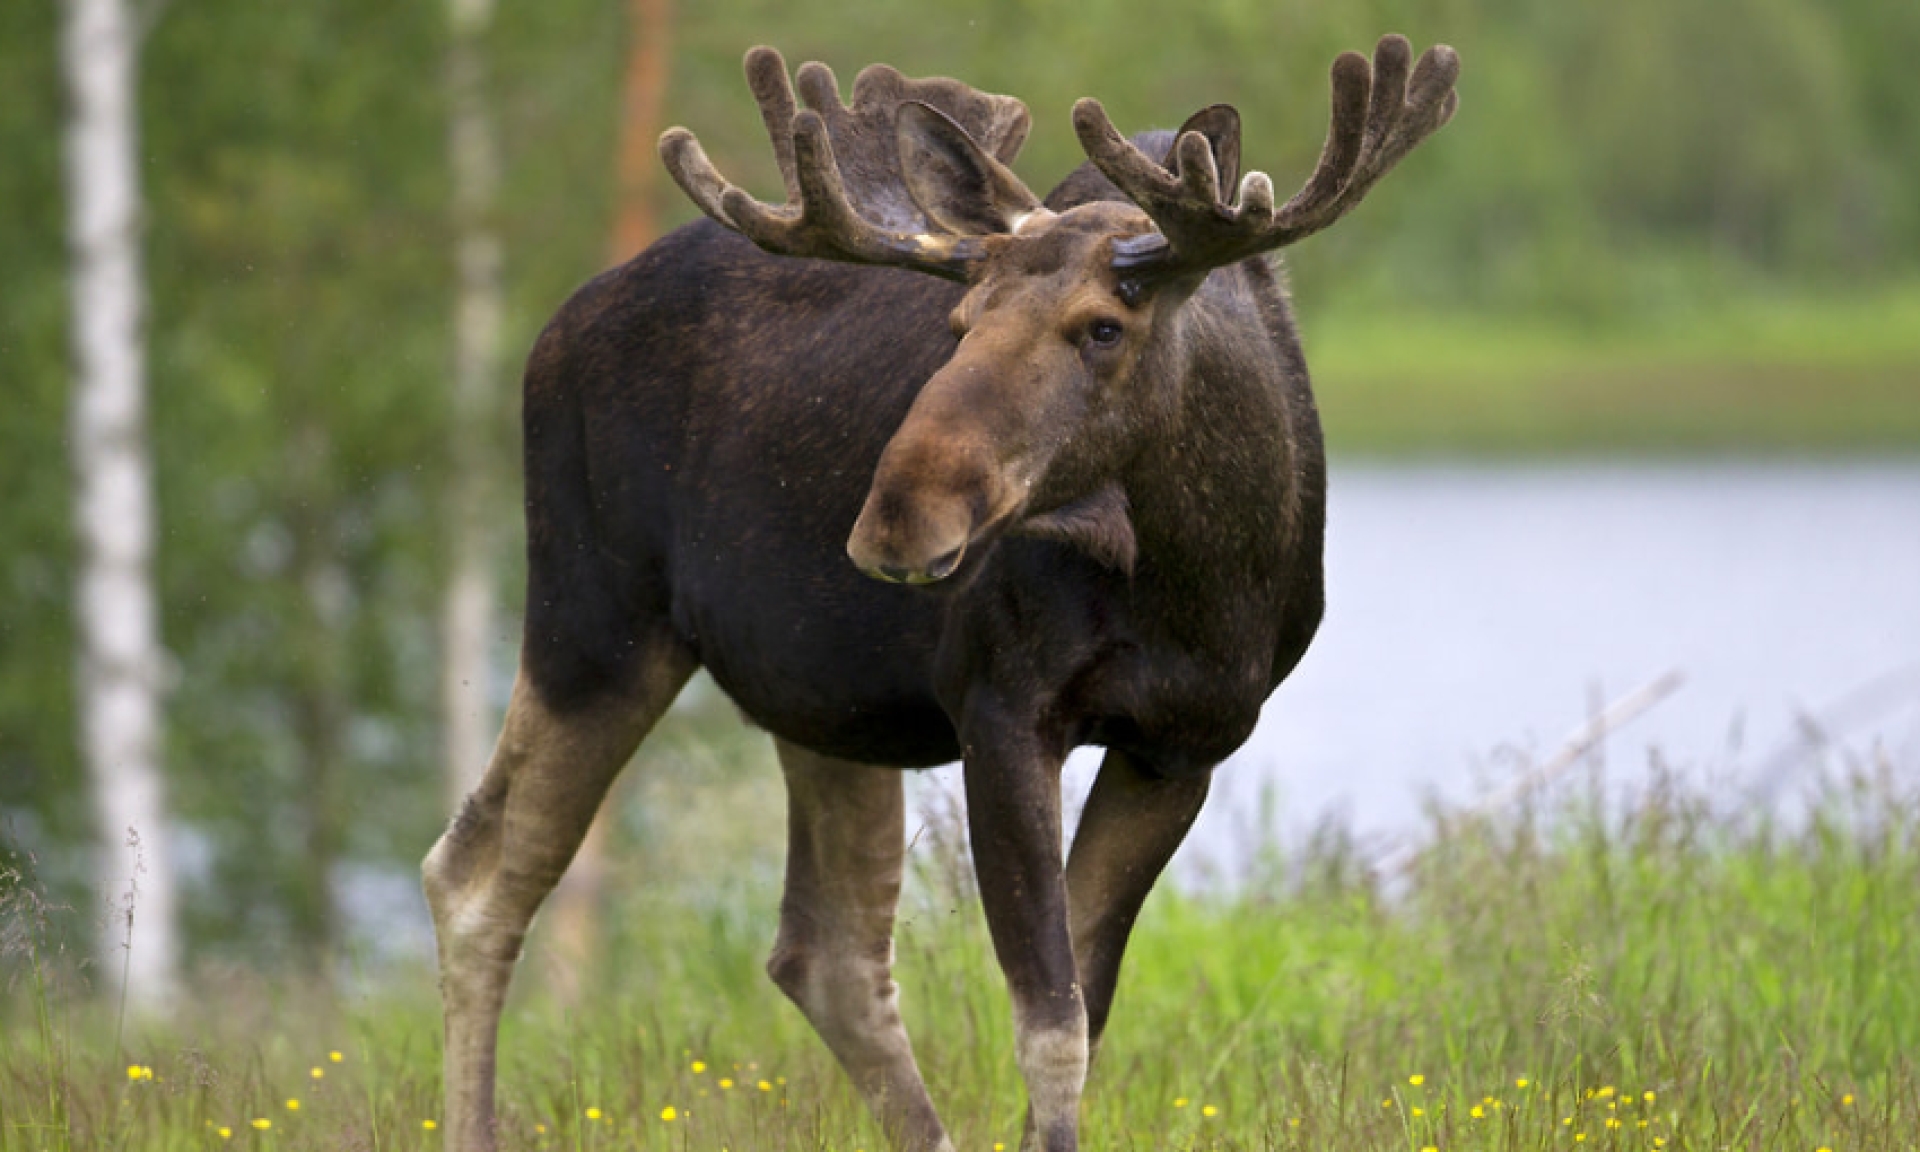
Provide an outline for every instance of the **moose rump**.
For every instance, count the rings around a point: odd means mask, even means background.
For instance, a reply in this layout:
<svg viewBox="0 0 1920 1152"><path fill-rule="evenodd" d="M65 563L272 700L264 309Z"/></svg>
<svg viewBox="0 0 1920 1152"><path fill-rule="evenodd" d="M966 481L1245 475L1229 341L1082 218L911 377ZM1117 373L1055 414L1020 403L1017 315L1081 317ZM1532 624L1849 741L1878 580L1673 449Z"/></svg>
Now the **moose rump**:
<svg viewBox="0 0 1920 1152"><path fill-rule="evenodd" d="M844 105L830 71L812 63L796 74L801 109L777 53L756 48L746 67L786 183L787 203L765 206L724 180L684 129L662 137L662 159L707 216L586 286L556 314L529 357L524 404L529 574L521 669L492 762L422 867L439 946L444 1006L447 1147L493 1149L496 1032L505 990L533 913L567 866L615 775L698 666L775 739L789 798L787 882L768 973L817 1028L898 1148L951 1148L901 1024L890 954L905 846L901 769L963 759L971 845L992 940L1014 1004L1017 1060L1031 1101L1022 1146L1056 1152L1077 1147L1079 1094L1105 1025L1133 917L1204 801L1212 768L1246 738L1265 698L1301 657L1321 617L1325 458L1290 306L1263 254L1328 225L1453 109L1454 55L1384 38L1371 61L1349 53L1334 64L1334 121L1319 166L1298 195L1279 207L1263 173L1239 174L1238 115L1215 105L1173 133L1124 140L1091 99L1074 109L1088 163L1042 202L1008 168L1029 127L1018 100L870 67ZM1108 749L1070 849L1060 843L1059 766L1082 743Z"/></svg>

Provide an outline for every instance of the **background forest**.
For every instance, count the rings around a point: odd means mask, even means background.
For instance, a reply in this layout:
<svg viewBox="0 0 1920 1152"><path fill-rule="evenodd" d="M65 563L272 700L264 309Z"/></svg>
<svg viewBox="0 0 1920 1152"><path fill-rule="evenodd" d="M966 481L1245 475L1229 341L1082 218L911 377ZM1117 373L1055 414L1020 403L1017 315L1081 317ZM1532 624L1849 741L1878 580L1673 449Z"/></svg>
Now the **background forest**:
<svg viewBox="0 0 1920 1152"><path fill-rule="evenodd" d="M1309 170L1325 132L1327 63L1389 30L1456 45L1464 60L1462 113L1341 227L1287 257L1335 452L1913 451L1920 438L1920 11L1911 0L1622 0L1604 5L1515 0L1214 0L1169 12L1139 0L1004 0L931 8L858 0L827 6L712 0L671 13L661 63L665 122L693 126L722 170L764 193L778 185L738 60L761 41L852 75L871 60L1022 96L1035 116L1020 172L1044 189L1078 162L1067 111L1078 95L1097 94L1125 130L1168 125L1217 100L1241 108L1248 161L1288 188ZM365 0L150 2L139 92L162 642L168 654L165 755L190 963L275 964L365 944L384 893L405 893L447 810L438 698L456 466L488 468L484 518L500 526L488 563L499 600L487 690L503 696L517 642L517 408L509 372L479 420L454 410L456 226L448 141L448 20L439 5ZM70 381L56 4L8 0L0 19L0 841L81 918L94 914L86 785L76 746L71 485L66 443ZM619 258L621 98L634 41L620 0L504 4L482 43L502 179L488 219L501 241L504 298L495 336L510 365L573 286ZM633 193L654 231L684 223L694 211L658 172Z"/></svg>

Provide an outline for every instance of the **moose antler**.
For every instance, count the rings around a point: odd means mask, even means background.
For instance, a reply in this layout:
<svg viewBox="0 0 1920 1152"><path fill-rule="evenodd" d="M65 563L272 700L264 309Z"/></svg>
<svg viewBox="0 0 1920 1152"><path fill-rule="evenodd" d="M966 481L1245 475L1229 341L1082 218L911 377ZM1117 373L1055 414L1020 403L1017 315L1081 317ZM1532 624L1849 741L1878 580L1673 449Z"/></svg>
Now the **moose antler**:
<svg viewBox="0 0 1920 1152"><path fill-rule="evenodd" d="M747 54L744 64L749 85L758 103L786 186L787 202L777 207L761 203L720 175L690 131L676 127L661 136L659 147L664 164L681 188L707 215L773 253L912 268L954 279L965 279L967 267L984 252L977 238L957 232L922 205L901 163L903 121L958 130L966 148L976 149L993 185L1031 196L1006 167L1024 142L1031 122L1025 106L1015 98L984 93L949 78L909 79L888 65L871 65L856 78L852 104L843 106L834 73L822 63L806 63L795 76L805 108L797 111L783 58L771 47L757 47ZM947 122L928 121L927 111ZM926 106L902 117L908 108Z"/></svg>
<svg viewBox="0 0 1920 1152"><path fill-rule="evenodd" d="M1356 52L1343 53L1331 66L1332 112L1328 137L1315 171L1298 193L1276 212L1272 182L1263 172L1252 171L1241 181L1236 203L1225 202L1209 141L1198 131L1182 131L1163 167L1119 134L1096 99L1082 98L1073 109L1074 126L1089 159L1152 219L1158 231L1114 242L1113 268L1131 280L1148 281L1197 273L1286 245L1328 226L1359 203L1369 189L1411 149L1450 119L1457 107L1458 56L1444 44L1428 49L1411 68L1411 47L1404 37L1389 34L1378 42L1372 64Z"/></svg>

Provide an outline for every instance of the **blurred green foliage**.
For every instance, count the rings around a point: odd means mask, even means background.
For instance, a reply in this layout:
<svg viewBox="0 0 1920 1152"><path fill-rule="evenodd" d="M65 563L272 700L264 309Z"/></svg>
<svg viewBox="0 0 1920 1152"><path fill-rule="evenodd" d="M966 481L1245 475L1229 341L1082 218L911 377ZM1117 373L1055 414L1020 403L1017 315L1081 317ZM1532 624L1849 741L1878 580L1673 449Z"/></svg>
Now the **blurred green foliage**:
<svg viewBox="0 0 1920 1152"><path fill-rule="evenodd" d="M191 929L201 957L290 953L334 934L332 858L397 871L417 859L441 820L434 704L452 282L441 7L368 0L178 0L153 6L140 86L151 292L151 423L161 498L163 634L178 671L167 726L173 799L188 841ZM1618 3L1218 0L1169 12L1136 0L992 0L964 7L715 0L677 12L666 103L671 121L695 127L722 169L765 194L779 186L738 61L758 41L853 72L875 59L1022 96L1036 119L1020 171L1045 188L1078 163L1067 112L1078 95L1099 95L1123 129L1165 126L1222 99L1242 109L1248 161L1288 186L1309 171L1324 133L1327 63L1390 29L1458 46L1465 61L1461 116L1378 190L1355 219L1289 256L1305 314L1346 316L1355 378L1384 380L1380 410L1393 412L1394 353L1371 335L1404 314L1471 315L1487 334L1517 316L1560 329L1660 327L1745 300L1794 301L1910 282L1920 253L1920 91L1909 71L1920 45L1920 7L1907 0L1622 0ZM0 3L0 643L0 835L38 854L44 875L71 893L84 874L85 813L73 743L66 413L68 378L56 3ZM497 221L507 247L509 360L568 291L605 263L626 23L619 0L503 5L488 47L506 171ZM489 432L503 473L517 469L512 404ZM663 221L684 222L693 211L664 178L653 193ZM1920 364L1911 338L1874 362ZM1687 418L1715 427L1712 402Z"/></svg>

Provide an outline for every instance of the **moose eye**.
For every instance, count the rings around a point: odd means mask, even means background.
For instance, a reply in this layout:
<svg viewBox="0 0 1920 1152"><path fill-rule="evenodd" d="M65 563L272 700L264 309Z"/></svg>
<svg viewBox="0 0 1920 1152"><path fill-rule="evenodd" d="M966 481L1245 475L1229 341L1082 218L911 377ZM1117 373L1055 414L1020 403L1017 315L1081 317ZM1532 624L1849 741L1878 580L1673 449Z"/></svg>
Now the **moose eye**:
<svg viewBox="0 0 1920 1152"><path fill-rule="evenodd" d="M1099 347L1111 347L1119 343L1124 333L1123 327L1119 322L1109 319L1099 319L1091 323L1087 331L1087 340L1092 344Z"/></svg>

